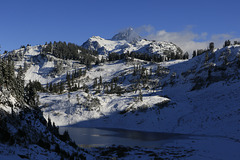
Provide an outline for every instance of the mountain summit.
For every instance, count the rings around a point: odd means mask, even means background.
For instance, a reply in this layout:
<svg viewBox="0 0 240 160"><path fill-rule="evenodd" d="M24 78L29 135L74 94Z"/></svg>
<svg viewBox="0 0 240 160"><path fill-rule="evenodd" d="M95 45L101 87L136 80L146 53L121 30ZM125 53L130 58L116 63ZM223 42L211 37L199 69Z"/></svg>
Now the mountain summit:
<svg viewBox="0 0 240 160"><path fill-rule="evenodd" d="M112 37L112 40L126 40L127 42L132 43L136 42L142 39L134 29L130 27L131 28L128 28L120 32Z"/></svg>
<svg viewBox="0 0 240 160"><path fill-rule="evenodd" d="M151 55L159 55L167 57L170 57L170 55L180 55L184 54L180 47L177 46L177 45L170 42L161 42L148 40L141 38L133 28L129 28L125 30L118 33L118 34L114 35L112 39L105 39L98 36L94 36L90 38L85 42L83 43L82 47L89 50L96 51L100 54L106 56L108 56L108 54L113 52L121 54L124 53L129 53L134 52L146 54Z"/></svg>

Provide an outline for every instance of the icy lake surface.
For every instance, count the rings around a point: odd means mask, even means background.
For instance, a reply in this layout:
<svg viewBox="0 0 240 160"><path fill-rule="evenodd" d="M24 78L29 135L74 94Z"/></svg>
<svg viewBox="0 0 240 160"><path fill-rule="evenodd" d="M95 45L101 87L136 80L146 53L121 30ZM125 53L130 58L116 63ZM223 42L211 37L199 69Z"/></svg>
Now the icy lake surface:
<svg viewBox="0 0 240 160"><path fill-rule="evenodd" d="M114 144L117 145L133 146L146 147L160 147L164 144L171 142L177 139L187 139L188 137L187 135L175 134L170 133L148 132L129 130L121 129L99 128L88 128L66 127L60 127L59 129L61 134L66 130L68 130L70 136L78 145L95 146L109 146Z"/></svg>

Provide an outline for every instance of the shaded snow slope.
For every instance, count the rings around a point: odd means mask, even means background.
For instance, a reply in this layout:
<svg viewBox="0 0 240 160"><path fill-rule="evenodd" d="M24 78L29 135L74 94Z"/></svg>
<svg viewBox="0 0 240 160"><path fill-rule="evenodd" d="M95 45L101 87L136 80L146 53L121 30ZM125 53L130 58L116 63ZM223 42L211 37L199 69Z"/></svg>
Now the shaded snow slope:
<svg viewBox="0 0 240 160"><path fill-rule="evenodd" d="M80 154L85 153L72 146L68 141L63 142L56 134L51 131L47 125L47 122L44 118L41 111L37 108L34 108L23 103L19 101L10 94L12 93L2 86L0 93L0 148L0 159L20 159L24 158L31 159L61 159L60 151L56 150L57 145L62 151L70 154L78 152Z"/></svg>

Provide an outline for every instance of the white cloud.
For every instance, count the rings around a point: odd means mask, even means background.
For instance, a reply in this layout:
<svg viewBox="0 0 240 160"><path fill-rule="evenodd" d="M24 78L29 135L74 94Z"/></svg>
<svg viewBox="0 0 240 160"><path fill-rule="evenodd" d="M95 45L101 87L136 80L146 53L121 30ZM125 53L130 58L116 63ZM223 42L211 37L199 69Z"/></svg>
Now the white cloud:
<svg viewBox="0 0 240 160"><path fill-rule="evenodd" d="M189 51L187 52L192 53L192 51L196 49L207 48L209 41L206 40L207 35L208 35L206 32L199 34L194 33L190 30L186 30L179 32L168 32L164 30L161 30L147 36L148 40L149 39L160 41L163 41L172 42L176 44L181 47L184 51ZM201 41L204 40L206 41Z"/></svg>
<svg viewBox="0 0 240 160"><path fill-rule="evenodd" d="M206 49L211 41L215 43L215 47L222 47L224 41L229 39L233 41L234 40L240 40L240 38L237 38L235 37L231 34L218 34L210 35L206 32L203 32L199 34L198 33L194 33L191 29L193 27L188 27L184 30L179 32L168 32L165 30L154 31L154 28L150 26L147 26L147 28L149 29L144 31L149 33L146 37L147 39L161 41L173 42L174 43L180 47L185 51L190 52L188 53L192 54L193 50L200 49Z"/></svg>

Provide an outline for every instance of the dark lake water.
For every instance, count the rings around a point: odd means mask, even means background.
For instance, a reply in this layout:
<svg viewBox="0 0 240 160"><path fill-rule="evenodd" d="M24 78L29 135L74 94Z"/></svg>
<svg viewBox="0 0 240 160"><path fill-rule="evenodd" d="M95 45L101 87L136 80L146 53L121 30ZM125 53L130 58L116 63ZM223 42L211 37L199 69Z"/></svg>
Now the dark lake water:
<svg viewBox="0 0 240 160"><path fill-rule="evenodd" d="M68 130L70 136L76 143L76 144L84 146L110 146L114 144L117 145L122 145L134 147L134 146L145 147L149 148L150 147L160 147L164 144L171 142L177 139L185 139L189 137L186 135L171 133L148 132L130 130L120 129L98 128L90 128L60 127L59 129L61 134L66 130Z"/></svg>

